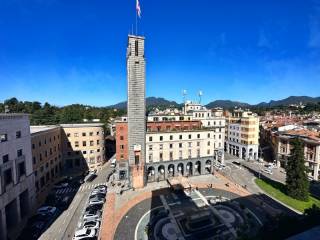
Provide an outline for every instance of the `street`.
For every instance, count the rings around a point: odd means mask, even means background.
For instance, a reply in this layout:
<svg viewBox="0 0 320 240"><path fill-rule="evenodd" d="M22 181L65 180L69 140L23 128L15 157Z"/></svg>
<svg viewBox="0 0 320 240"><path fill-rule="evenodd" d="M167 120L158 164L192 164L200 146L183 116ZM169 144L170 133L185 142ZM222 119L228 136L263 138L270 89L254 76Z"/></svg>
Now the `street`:
<svg viewBox="0 0 320 240"><path fill-rule="evenodd" d="M62 194L63 196L67 196L71 195L75 191L77 191L71 203L67 209L61 213L61 214L47 230L41 235L40 240L49 240L72 239L72 238L77 227L81 216L84 212L85 205L89 197L90 191L97 186L103 184L107 186L106 177L112 170L110 167L110 163L106 163L102 168L97 171L97 177L91 182L83 183L78 189L69 187L62 189L58 190L56 194Z"/></svg>

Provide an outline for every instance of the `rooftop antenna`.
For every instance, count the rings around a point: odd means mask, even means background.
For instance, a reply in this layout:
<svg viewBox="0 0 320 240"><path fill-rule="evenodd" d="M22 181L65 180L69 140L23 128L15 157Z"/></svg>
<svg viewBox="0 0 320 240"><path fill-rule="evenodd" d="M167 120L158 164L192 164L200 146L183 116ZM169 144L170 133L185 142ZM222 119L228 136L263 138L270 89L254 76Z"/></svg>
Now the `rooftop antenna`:
<svg viewBox="0 0 320 240"><path fill-rule="evenodd" d="M204 93L200 90L198 93L199 99L199 103L201 103L201 98L203 94Z"/></svg>
<svg viewBox="0 0 320 240"><path fill-rule="evenodd" d="M183 99L183 103L185 103L186 102L187 90L183 89L185 90L182 90Z"/></svg>

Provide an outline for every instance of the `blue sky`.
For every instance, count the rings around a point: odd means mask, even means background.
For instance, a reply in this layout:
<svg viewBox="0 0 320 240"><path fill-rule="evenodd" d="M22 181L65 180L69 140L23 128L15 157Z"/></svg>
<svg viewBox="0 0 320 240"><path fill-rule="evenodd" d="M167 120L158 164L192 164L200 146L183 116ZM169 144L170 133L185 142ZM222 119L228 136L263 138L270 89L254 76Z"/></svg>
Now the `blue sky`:
<svg viewBox="0 0 320 240"><path fill-rule="evenodd" d="M147 95L163 97L182 102L181 89L187 89L189 99L196 99L198 89L204 92L203 100L204 104L217 99L227 99L255 103L284 98L291 95L320 96L320 1L307 0L159 0L140 0L142 15L139 25L140 33L146 36L147 76ZM0 0L0 80L1 86L0 101L14 96L22 100L35 100L60 105L79 103L101 106L112 104L126 99L126 48L127 36L135 19L135 0Z"/></svg>

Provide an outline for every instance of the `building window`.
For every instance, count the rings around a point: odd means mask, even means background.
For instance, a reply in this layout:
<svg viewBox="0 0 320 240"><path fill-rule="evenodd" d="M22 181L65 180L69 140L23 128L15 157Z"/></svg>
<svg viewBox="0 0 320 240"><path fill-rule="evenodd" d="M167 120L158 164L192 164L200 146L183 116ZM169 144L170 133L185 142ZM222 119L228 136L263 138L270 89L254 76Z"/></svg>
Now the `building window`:
<svg viewBox="0 0 320 240"><path fill-rule="evenodd" d="M189 133L188 138L191 139L191 134L190 135Z"/></svg>
<svg viewBox="0 0 320 240"><path fill-rule="evenodd" d="M200 157L200 149L197 149L197 157Z"/></svg>
<svg viewBox="0 0 320 240"><path fill-rule="evenodd" d="M120 159L124 159L124 155L122 153L120 156Z"/></svg>
<svg viewBox="0 0 320 240"><path fill-rule="evenodd" d="M74 133L74 137L78 137L78 133Z"/></svg>
<svg viewBox="0 0 320 240"><path fill-rule="evenodd" d="M94 141L90 141L90 146L94 146Z"/></svg>
<svg viewBox="0 0 320 240"><path fill-rule="evenodd" d="M0 134L0 142L4 142L8 141L7 134Z"/></svg>
<svg viewBox="0 0 320 240"><path fill-rule="evenodd" d="M170 135L170 140L173 140L173 135Z"/></svg>
<svg viewBox="0 0 320 240"><path fill-rule="evenodd" d="M2 157L3 163L5 163L9 161L9 154L4 155Z"/></svg>
<svg viewBox="0 0 320 240"><path fill-rule="evenodd" d="M19 178L24 175L25 175L26 171L25 170L25 162L24 161L20 163L19 163L18 167L19 171Z"/></svg>
<svg viewBox="0 0 320 240"><path fill-rule="evenodd" d="M138 42L136 39L135 44L135 56L138 56Z"/></svg>
<svg viewBox="0 0 320 240"><path fill-rule="evenodd" d="M192 142L188 142L188 146L191 147L192 147Z"/></svg>
<svg viewBox="0 0 320 240"><path fill-rule="evenodd" d="M163 153L160 153L159 156L160 161L164 160L163 159Z"/></svg>
<svg viewBox="0 0 320 240"><path fill-rule="evenodd" d="M210 149L208 149L207 152L208 155L210 155Z"/></svg>
<svg viewBox="0 0 320 240"><path fill-rule="evenodd" d="M200 142L197 142L197 146L199 147L200 146Z"/></svg>
<svg viewBox="0 0 320 240"><path fill-rule="evenodd" d="M197 134L197 138L200 138L200 134Z"/></svg>
<svg viewBox="0 0 320 240"><path fill-rule="evenodd" d="M173 160L173 152L170 152L169 154L170 160Z"/></svg>
<svg viewBox="0 0 320 240"><path fill-rule="evenodd" d="M100 140L97 140L97 145L101 144L100 143Z"/></svg>
<svg viewBox="0 0 320 240"><path fill-rule="evenodd" d="M100 152L100 149L97 149L97 152Z"/></svg>
<svg viewBox="0 0 320 240"><path fill-rule="evenodd" d="M67 137L69 138L70 137L70 133L67 133Z"/></svg>
<svg viewBox="0 0 320 240"><path fill-rule="evenodd" d="M191 150L190 148L188 151L188 157L191 158L192 157Z"/></svg>
<svg viewBox="0 0 320 240"><path fill-rule="evenodd" d="M149 140L151 143L152 139L152 136L149 136Z"/></svg>
<svg viewBox="0 0 320 240"><path fill-rule="evenodd" d="M160 141L163 141L163 136L160 136Z"/></svg>
<svg viewBox="0 0 320 240"><path fill-rule="evenodd" d="M179 139L182 140L182 135L179 135Z"/></svg>
<svg viewBox="0 0 320 240"><path fill-rule="evenodd" d="M96 135L99 135L99 131L98 132L97 130Z"/></svg>
<svg viewBox="0 0 320 240"><path fill-rule="evenodd" d="M83 141L82 144L84 146L86 146L86 141Z"/></svg>
<svg viewBox="0 0 320 240"><path fill-rule="evenodd" d="M33 164L36 164L36 157L33 157Z"/></svg>
<svg viewBox="0 0 320 240"><path fill-rule="evenodd" d="M163 148L163 144L160 144L159 147L160 150L164 149Z"/></svg>
<svg viewBox="0 0 320 240"><path fill-rule="evenodd" d="M82 136L85 137L86 135L85 131L84 133L83 131Z"/></svg>
<svg viewBox="0 0 320 240"><path fill-rule="evenodd" d="M209 134L208 132L207 137L210 138L210 133Z"/></svg>
<svg viewBox="0 0 320 240"><path fill-rule="evenodd" d="M150 151L153 150L153 145L149 145L149 149Z"/></svg>
<svg viewBox="0 0 320 240"><path fill-rule="evenodd" d="M120 149L123 150L124 149L124 145L120 145Z"/></svg>
<svg viewBox="0 0 320 240"><path fill-rule="evenodd" d="M32 149L35 149L35 144L32 144Z"/></svg>
<svg viewBox="0 0 320 240"><path fill-rule="evenodd" d="M40 148L41 146L41 142L40 140L38 144L39 146Z"/></svg>
<svg viewBox="0 0 320 240"><path fill-rule="evenodd" d="M152 162L153 160L153 155L151 154L149 154L149 162Z"/></svg>
<svg viewBox="0 0 320 240"><path fill-rule="evenodd" d="M23 149L19 149L18 151L17 149L17 157L21 157L23 153L22 150Z"/></svg>
<svg viewBox="0 0 320 240"><path fill-rule="evenodd" d="M179 158L182 159L182 151L180 149L179 154Z"/></svg>
<svg viewBox="0 0 320 240"><path fill-rule="evenodd" d="M173 148L173 144L171 144L169 146L171 150Z"/></svg>
<svg viewBox="0 0 320 240"><path fill-rule="evenodd" d="M92 136L93 136L93 132L90 132L89 135Z"/></svg>
<svg viewBox="0 0 320 240"><path fill-rule="evenodd" d="M79 142L77 141L75 141L75 147L79 147Z"/></svg>
<svg viewBox="0 0 320 240"><path fill-rule="evenodd" d="M4 173L4 184L7 185L11 183L12 183L12 171L10 167L9 169L5 170Z"/></svg>
<svg viewBox="0 0 320 240"><path fill-rule="evenodd" d="M85 155L86 153L86 151L81 152Z"/></svg>
<svg viewBox="0 0 320 240"><path fill-rule="evenodd" d="M139 155L135 155L135 164L138 165L139 163Z"/></svg>
<svg viewBox="0 0 320 240"><path fill-rule="evenodd" d="M93 154L94 152L94 150L90 150L90 154Z"/></svg>
<svg viewBox="0 0 320 240"><path fill-rule="evenodd" d="M16 139L21 138L21 131L17 131L16 134L16 138L18 138Z"/></svg>
<svg viewBox="0 0 320 240"><path fill-rule="evenodd" d="M210 146L210 141L208 141L207 144L207 146Z"/></svg>
<svg viewBox="0 0 320 240"><path fill-rule="evenodd" d="M182 143L179 143L179 148L182 148Z"/></svg>
<svg viewBox="0 0 320 240"><path fill-rule="evenodd" d="M40 152L39 158L41 162L42 160L42 154Z"/></svg>
<svg viewBox="0 0 320 240"><path fill-rule="evenodd" d="M219 134L219 139L221 139L221 134Z"/></svg>
<svg viewBox="0 0 320 240"><path fill-rule="evenodd" d="M120 136L120 140L124 140L124 136Z"/></svg>

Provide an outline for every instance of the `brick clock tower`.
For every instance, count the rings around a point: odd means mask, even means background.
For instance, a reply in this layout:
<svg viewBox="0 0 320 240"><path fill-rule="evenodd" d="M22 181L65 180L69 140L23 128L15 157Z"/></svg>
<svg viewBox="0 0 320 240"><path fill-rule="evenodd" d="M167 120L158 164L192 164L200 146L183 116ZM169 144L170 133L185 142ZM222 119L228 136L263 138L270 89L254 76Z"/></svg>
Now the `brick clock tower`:
<svg viewBox="0 0 320 240"><path fill-rule="evenodd" d="M129 170L129 177L132 188L142 188L145 184L145 151L146 129L146 112L145 89L145 68L144 45L144 37L138 36L130 35L128 36L127 59L127 68L128 100L127 104L128 126L128 148Z"/></svg>

